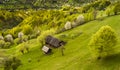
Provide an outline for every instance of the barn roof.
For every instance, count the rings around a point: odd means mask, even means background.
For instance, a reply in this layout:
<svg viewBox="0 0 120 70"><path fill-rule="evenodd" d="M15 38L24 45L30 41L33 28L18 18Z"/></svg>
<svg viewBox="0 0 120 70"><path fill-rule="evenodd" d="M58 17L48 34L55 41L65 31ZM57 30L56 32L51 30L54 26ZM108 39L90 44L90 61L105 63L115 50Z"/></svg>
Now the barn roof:
<svg viewBox="0 0 120 70"><path fill-rule="evenodd" d="M45 40L46 44L48 44L56 48L61 46L66 44L65 43L65 42L53 37L49 35L48 35Z"/></svg>

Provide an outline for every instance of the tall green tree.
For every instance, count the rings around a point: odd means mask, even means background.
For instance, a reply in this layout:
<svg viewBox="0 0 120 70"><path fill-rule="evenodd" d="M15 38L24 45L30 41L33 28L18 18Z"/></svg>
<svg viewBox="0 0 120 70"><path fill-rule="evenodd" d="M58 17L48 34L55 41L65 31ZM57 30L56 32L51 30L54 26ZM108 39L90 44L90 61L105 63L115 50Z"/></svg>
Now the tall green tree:
<svg viewBox="0 0 120 70"><path fill-rule="evenodd" d="M91 40L90 41L89 46L94 56L98 58L102 58L110 55L113 54L115 49L114 48L117 43L117 37L115 31L109 26L107 25L102 27L98 30L100 31L98 31L93 35Z"/></svg>
<svg viewBox="0 0 120 70"><path fill-rule="evenodd" d="M116 2L116 3L113 9L115 15L117 15L120 11L120 2Z"/></svg>

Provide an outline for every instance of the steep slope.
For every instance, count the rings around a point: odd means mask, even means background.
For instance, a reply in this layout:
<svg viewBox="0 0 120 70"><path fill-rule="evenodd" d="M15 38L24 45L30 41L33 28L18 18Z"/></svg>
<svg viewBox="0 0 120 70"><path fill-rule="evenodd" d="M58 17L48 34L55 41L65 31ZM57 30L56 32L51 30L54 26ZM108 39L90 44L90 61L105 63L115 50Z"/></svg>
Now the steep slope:
<svg viewBox="0 0 120 70"><path fill-rule="evenodd" d="M120 23L119 25L120 19L120 15L116 16L114 16L106 18L103 20L102 21L98 20L92 21L86 24L73 29L67 31L60 34L54 36L61 38L60 37L61 35L65 35L66 36L60 39L62 39L68 41L66 45L64 46L65 48L65 54L63 57L61 54L60 49L55 49L53 50L53 54L49 55L45 55L43 54L39 45L39 41L37 44L36 39L35 39L30 42L32 42L31 47L34 46L34 48L29 51L31 52L26 53L23 55L19 54L21 53L16 53L21 55L18 56L21 58L23 64L17 69L20 70L107 70L116 70L120 69L120 60L119 62L120 56L119 52L120 48L120 29L119 31ZM110 56L110 57L103 60L96 60L93 58L92 58L89 50L88 43L93 33L94 34L101 26L105 26L103 25L110 25L116 31L119 41L118 40L118 45L116 47L116 52L117 54L113 56ZM76 37L71 37L80 32L81 32L83 33L81 35ZM15 50L16 49L14 48L8 53L12 52L13 54L13 50ZM31 62L28 61L31 60ZM15 52L14 53L15 55Z"/></svg>

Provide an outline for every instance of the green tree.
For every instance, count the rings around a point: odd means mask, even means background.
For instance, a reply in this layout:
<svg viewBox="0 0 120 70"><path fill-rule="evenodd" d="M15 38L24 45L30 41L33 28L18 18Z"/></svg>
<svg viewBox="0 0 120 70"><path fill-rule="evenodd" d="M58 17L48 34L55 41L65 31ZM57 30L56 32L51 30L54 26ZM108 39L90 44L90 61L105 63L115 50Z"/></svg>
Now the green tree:
<svg viewBox="0 0 120 70"><path fill-rule="evenodd" d="M13 57L11 58L9 57L5 59L4 62L4 70L15 70L22 64L20 59L16 58L18 57Z"/></svg>
<svg viewBox="0 0 120 70"><path fill-rule="evenodd" d="M114 53L114 49L115 51L114 47L117 43L117 39L116 34L113 29L109 26L106 25L106 26L101 27L100 30L93 35L91 40L90 41L89 45L91 50L93 53L95 57L100 58L108 56Z"/></svg>
<svg viewBox="0 0 120 70"><path fill-rule="evenodd" d="M113 6L108 6L105 11L106 15L109 16L114 15L112 14L113 12Z"/></svg>
<svg viewBox="0 0 120 70"><path fill-rule="evenodd" d="M33 30L31 26L29 25L25 25L24 27L23 25L23 29L22 32L26 35L34 33L33 32Z"/></svg>
<svg viewBox="0 0 120 70"><path fill-rule="evenodd" d="M120 2L116 2L116 3L113 9L114 13L114 15L117 15L120 11Z"/></svg>
<svg viewBox="0 0 120 70"><path fill-rule="evenodd" d="M101 4L100 2L99 7L100 10L104 10L105 8L111 4L112 3L108 0L101 0Z"/></svg>

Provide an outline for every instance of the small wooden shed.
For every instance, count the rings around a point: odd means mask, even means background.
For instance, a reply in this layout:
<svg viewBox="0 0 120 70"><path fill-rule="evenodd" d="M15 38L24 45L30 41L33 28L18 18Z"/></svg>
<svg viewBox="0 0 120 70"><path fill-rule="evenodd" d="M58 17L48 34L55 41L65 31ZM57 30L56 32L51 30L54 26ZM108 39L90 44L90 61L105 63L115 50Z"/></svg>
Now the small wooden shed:
<svg viewBox="0 0 120 70"><path fill-rule="evenodd" d="M45 51L43 52L47 54L51 52L51 49L49 47L45 46L43 46L42 51Z"/></svg>

